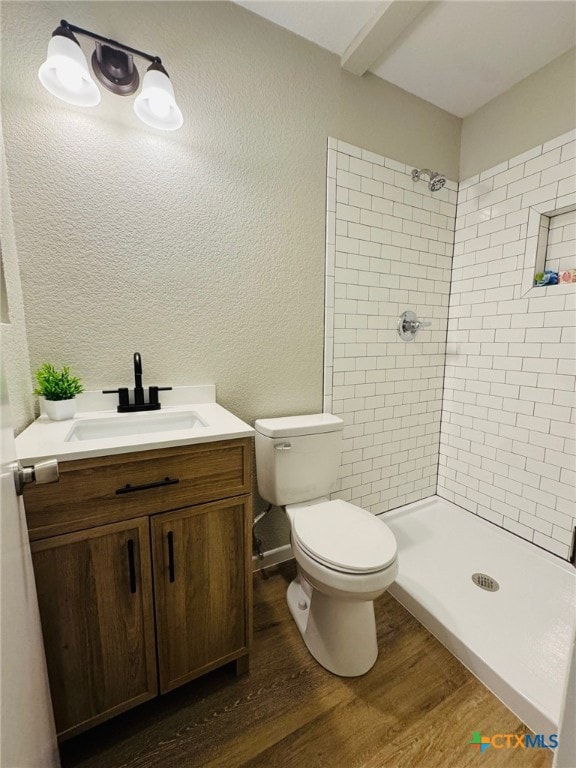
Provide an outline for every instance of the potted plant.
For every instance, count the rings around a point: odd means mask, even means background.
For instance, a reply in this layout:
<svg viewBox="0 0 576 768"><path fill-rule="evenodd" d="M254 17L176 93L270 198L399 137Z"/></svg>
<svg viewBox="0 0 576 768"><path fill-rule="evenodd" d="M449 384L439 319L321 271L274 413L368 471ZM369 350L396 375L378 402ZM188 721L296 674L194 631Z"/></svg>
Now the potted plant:
<svg viewBox="0 0 576 768"><path fill-rule="evenodd" d="M76 410L75 396L83 391L83 386L79 378L72 375L68 366L63 366L61 370L57 370L54 366L46 362L34 373L38 385L33 394L45 397L45 412L50 419L58 421L73 418Z"/></svg>

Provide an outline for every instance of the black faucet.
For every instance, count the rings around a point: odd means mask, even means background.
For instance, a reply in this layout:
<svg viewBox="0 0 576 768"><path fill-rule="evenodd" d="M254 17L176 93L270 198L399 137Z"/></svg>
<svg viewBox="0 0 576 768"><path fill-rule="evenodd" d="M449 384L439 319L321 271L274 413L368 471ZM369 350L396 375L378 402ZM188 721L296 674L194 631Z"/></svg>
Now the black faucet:
<svg viewBox="0 0 576 768"><path fill-rule="evenodd" d="M134 377L135 381L134 394L134 403L140 405L144 404L144 390L142 386L142 364L140 355L137 351L134 355Z"/></svg>
<svg viewBox="0 0 576 768"><path fill-rule="evenodd" d="M134 355L134 380L135 384L134 388L133 403L130 402L129 388L125 387L114 390L103 390L103 394L108 394L115 393L119 395L119 403L117 407L117 412L122 413L155 410L162 408L157 394L161 391L167 391L172 389L172 387L167 387L149 386L148 402L146 402L144 389L142 385L142 362L140 353L136 352Z"/></svg>

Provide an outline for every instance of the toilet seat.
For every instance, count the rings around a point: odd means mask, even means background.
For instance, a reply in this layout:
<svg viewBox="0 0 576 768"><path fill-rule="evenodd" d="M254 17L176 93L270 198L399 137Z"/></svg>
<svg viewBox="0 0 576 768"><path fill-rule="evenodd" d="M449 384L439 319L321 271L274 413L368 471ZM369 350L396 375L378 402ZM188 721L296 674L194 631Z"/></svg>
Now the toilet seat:
<svg viewBox="0 0 576 768"><path fill-rule="evenodd" d="M387 525L365 510L342 500L333 500L308 505L293 509L292 520L292 534L295 541L309 557L327 568L349 574L365 574L378 572L388 567L397 559L397 547L395 537Z"/></svg>

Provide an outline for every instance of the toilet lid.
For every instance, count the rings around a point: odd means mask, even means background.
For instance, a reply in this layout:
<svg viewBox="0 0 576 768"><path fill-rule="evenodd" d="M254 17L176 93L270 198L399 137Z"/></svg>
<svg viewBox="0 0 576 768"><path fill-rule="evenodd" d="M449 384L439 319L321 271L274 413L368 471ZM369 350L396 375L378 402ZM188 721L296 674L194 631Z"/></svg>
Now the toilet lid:
<svg viewBox="0 0 576 768"><path fill-rule="evenodd" d="M301 547L314 559L331 567L351 572L366 573L374 572L384 569L397 558L397 547L394 535L387 525L367 511L342 500L334 500L302 507L294 517L292 525L292 532Z"/></svg>

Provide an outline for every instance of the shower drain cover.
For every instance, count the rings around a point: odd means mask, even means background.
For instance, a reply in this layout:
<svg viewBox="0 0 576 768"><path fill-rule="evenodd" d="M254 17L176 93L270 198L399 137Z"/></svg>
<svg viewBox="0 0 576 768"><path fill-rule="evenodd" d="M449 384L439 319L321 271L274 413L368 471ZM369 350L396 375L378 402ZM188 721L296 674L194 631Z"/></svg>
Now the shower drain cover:
<svg viewBox="0 0 576 768"><path fill-rule="evenodd" d="M481 573L474 573L472 576L472 581L479 587L485 590L493 592L498 591L500 587L497 581L491 577L485 574Z"/></svg>

